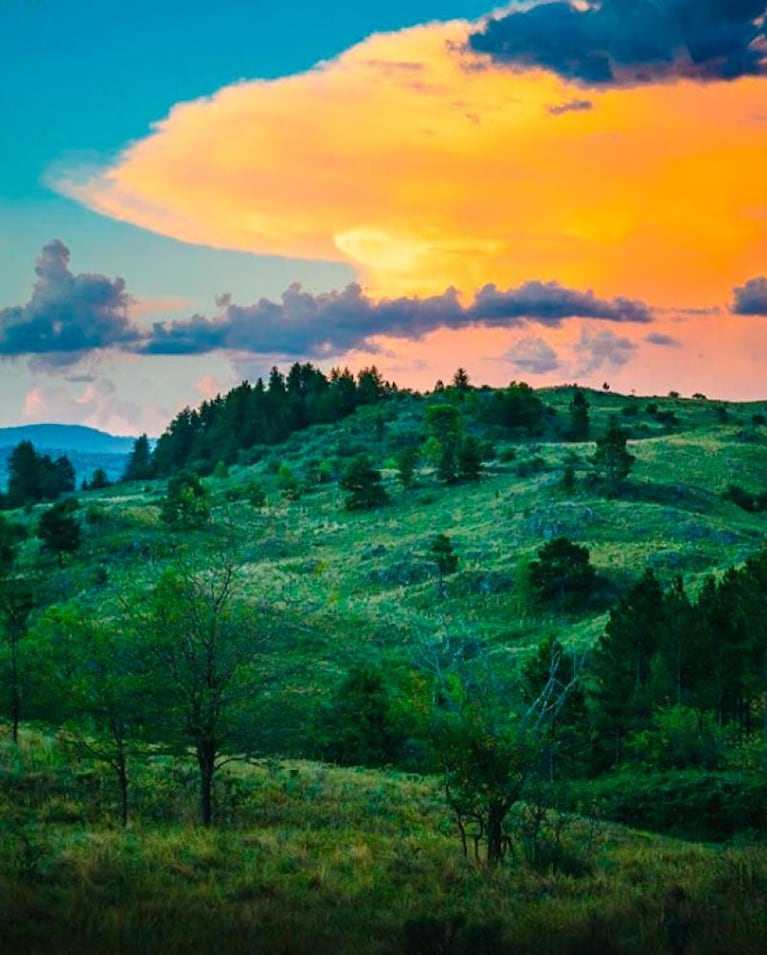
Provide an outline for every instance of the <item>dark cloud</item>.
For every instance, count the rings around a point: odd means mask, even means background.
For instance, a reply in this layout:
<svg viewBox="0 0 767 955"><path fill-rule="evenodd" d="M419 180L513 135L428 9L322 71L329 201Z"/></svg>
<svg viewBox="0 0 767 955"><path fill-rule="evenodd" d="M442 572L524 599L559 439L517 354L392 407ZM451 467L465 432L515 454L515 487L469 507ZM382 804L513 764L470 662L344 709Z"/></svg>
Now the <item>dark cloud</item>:
<svg viewBox="0 0 767 955"><path fill-rule="evenodd" d="M466 312L476 321L484 325L506 325L528 320L551 326L558 326L563 319L574 317L592 318L616 322L648 323L653 320L650 310L644 303L623 298L607 300L597 298L592 291L582 292L565 288L555 282L544 283L533 280L513 290L501 291L494 285L487 285L477 293L475 300Z"/></svg>
<svg viewBox="0 0 767 955"><path fill-rule="evenodd" d="M747 281L744 286L735 288L734 293L735 299L733 310L738 315L767 316L767 278L762 276Z"/></svg>
<svg viewBox="0 0 767 955"><path fill-rule="evenodd" d="M767 7L765 0L587 0L583 3L545 2L528 9L516 9L489 20L469 40L470 47L477 52L489 54L496 62L524 68L540 67L587 86L633 85L680 77L694 78L702 81L731 80L746 75L763 75L767 70L767 49L764 17Z"/></svg>
<svg viewBox="0 0 767 955"><path fill-rule="evenodd" d="M183 320L157 322L148 330L139 329L126 315L130 301L122 280L87 274L73 275L69 269L69 250L57 239L45 247L36 267L37 278L29 304L0 311L0 355L28 355L36 370L54 370L69 367L87 354L108 348L149 355L195 355L221 350L247 355L320 358L340 355L351 350L380 351L374 339L381 336L415 341L440 328L459 329L474 326L515 328L536 324L556 328L567 318L578 317L618 323L651 323L653 315L644 303L623 298L599 299L593 292L568 289L555 282L532 281L510 290L486 284L468 305L462 305L457 290L450 288L440 295L423 298L404 297L374 301L355 282L337 291L313 294L292 283L277 302L264 298L249 306L237 305L227 293L216 298L218 314L212 317L197 314Z"/></svg>
<svg viewBox="0 0 767 955"><path fill-rule="evenodd" d="M505 359L516 367L520 372L531 374L541 374L557 370L562 366L554 349L539 337L529 337L520 340L506 353Z"/></svg>
<svg viewBox="0 0 767 955"><path fill-rule="evenodd" d="M128 319L127 308L131 301L122 278L109 279L99 274L72 274L69 268L70 250L57 238L43 248L35 269L37 277L30 300L26 305L0 309L0 355L11 356L23 354L41 356L51 365L64 366L74 363L83 353L118 345L124 346L138 339L139 333Z"/></svg>
<svg viewBox="0 0 767 955"><path fill-rule="evenodd" d="M661 333L651 333L646 336L644 340L649 343L659 346L674 347L681 347L681 342L671 336Z"/></svg>
<svg viewBox="0 0 767 955"><path fill-rule="evenodd" d="M228 305L220 316L210 319L196 314L189 320L155 324L150 338L137 348L147 354L198 354L220 349L254 353L319 357L337 355L353 349L375 350L371 342L377 335L416 340L439 328L458 329L475 325L490 327L522 327L530 322L555 327L568 317L584 317L617 322L652 322L652 314L643 303L625 299L601 300L589 291L584 293L564 288L556 283L529 282L516 289L500 290L492 284L482 288L469 306L463 307L454 288L428 298L396 298L373 302L355 282L342 290L313 295L295 283L286 290L279 303L264 299L251 306Z"/></svg>
<svg viewBox="0 0 767 955"><path fill-rule="evenodd" d="M590 100L580 99L575 99L560 104L548 105L547 110L551 115L558 116L570 112L576 112L589 111L593 108L593 104Z"/></svg>

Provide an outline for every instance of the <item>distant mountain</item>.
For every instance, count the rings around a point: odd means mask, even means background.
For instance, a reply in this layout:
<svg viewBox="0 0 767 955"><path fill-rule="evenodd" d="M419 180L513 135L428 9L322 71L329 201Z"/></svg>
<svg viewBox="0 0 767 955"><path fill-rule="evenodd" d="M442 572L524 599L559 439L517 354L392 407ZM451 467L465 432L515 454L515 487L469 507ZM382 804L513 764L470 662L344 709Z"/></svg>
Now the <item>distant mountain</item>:
<svg viewBox="0 0 767 955"><path fill-rule="evenodd" d="M31 441L36 450L47 452L52 450L64 452L68 451L93 454L128 454L132 449L135 438L116 436L88 427L77 425L49 424L33 424L13 427L0 428L0 447L14 447L24 440Z"/></svg>
<svg viewBox="0 0 767 955"><path fill-rule="evenodd" d="M13 448L23 441L31 441L37 452L47 454L54 458L63 455L67 456L75 469L77 486L84 480L90 480L97 467L103 469L110 481L118 480L124 472L128 456L132 450L135 438L115 436L86 426L54 424L34 424L0 429L0 491L7 487L7 463Z"/></svg>

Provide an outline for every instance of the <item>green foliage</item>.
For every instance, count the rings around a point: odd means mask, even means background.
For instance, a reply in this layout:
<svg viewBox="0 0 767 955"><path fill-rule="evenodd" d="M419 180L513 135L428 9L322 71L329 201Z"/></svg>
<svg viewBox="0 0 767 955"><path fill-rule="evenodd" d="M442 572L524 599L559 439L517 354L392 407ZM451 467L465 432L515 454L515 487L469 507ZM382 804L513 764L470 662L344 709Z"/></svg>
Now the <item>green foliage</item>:
<svg viewBox="0 0 767 955"><path fill-rule="evenodd" d="M421 453L418 448L411 446L400 449L397 453L396 458L396 465L399 479L404 488L409 488L413 485L415 477L416 469Z"/></svg>
<svg viewBox="0 0 767 955"><path fill-rule="evenodd" d="M12 567L17 557L19 541L19 536L17 527L0 515L0 578L6 575Z"/></svg>
<svg viewBox="0 0 767 955"><path fill-rule="evenodd" d="M511 382L507 389L494 392L489 402L484 405L483 416L488 423L500 425L515 434L531 436L542 432L545 426L546 410L544 403L526 382Z"/></svg>
<svg viewBox="0 0 767 955"><path fill-rule="evenodd" d="M332 701L322 714L319 723L320 749L324 758L345 765L357 765L375 767L395 764L400 757L405 737L393 704L391 693L382 670L369 666L352 670L337 689Z"/></svg>
<svg viewBox="0 0 767 955"><path fill-rule="evenodd" d="M210 509L207 499L207 493L199 477L191 471L182 471L169 479L164 500L161 506L161 520L170 528L176 530L198 529L206 525L210 519Z"/></svg>
<svg viewBox="0 0 767 955"><path fill-rule="evenodd" d="M156 730L161 737L178 743L181 747L192 746L198 766L200 818L203 825L210 826L214 818L214 777L226 758L222 753L227 745L247 749L248 708L253 705L257 679L254 662L269 638L246 608L239 590L236 566L231 554L221 554L217 566L197 573L183 566L168 570L162 576L151 594L147 611L136 621L146 655L151 664L152 682L150 689L156 700Z"/></svg>
<svg viewBox="0 0 767 955"><path fill-rule="evenodd" d="M596 442L597 448L592 460L596 473L610 494L616 493L630 472L636 457L628 452L626 446L628 436L626 431L618 426L612 425Z"/></svg>
<svg viewBox="0 0 767 955"><path fill-rule="evenodd" d="M13 449L8 461L8 484L7 505L11 508L20 507L28 504L54 500L62 494L75 490L75 473L71 463L67 457L61 456L54 461L47 455L39 455L30 441L23 441Z"/></svg>
<svg viewBox="0 0 767 955"><path fill-rule="evenodd" d="M538 552L538 559L530 563L529 568L531 590L538 601L544 604L552 603L560 610L574 610L584 607L590 598L595 583L596 573L590 562L590 551L584 546L575 544L565 537L557 537L547 542Z"/></svg>
<svg viewBox="0 0 767 955"><path fill-rule="evenodd" d="M345 469L339 482L341 488L348 492L345 503L346 509L354 511L374 509L384 504L390 499L383 485L380 472L373 467L370 457L365 454L358 454Z"/></svg>
<svg viewBox="0 0 767 955"><path fill-rule="evenodd" d="M471 435L466 435L459 444L457 452L457 461L458 475L461 479L474 481L479 480L482 469L482 449L479 440Z"/></svg>
<svg viewBox="0 0 767 955"><path fill-rule="evenodd" d="M262 508L266 503L266 495L261 483L254 479L250 479L245 486L244 491L245 498L252 507L256 509Z"/></svg>
<svg viewBox="0 0 767 955"><path fill-rule="evenodd" d="M438 584L440 596L444 596L444 578L457 570L458 564L458 556L454 552L450 538L441 533L435 536L431 542L427 555L432 562L438 567Z"/></svg>
<svg viewBox="0 0 767 955"><path fill-rule="evenodd" d="M56 555L60 566L63 566L64 555L74 553L81 545L81 531L79 523L74 516L79 506L76 499L71 498L64 501L56 503L43 513L40 519L37 531L37 535L41 540L45 549Z"/></svg>
<svg viewBox="0 0 767 955"><path fill-rule="evenodd" d="M721 764L724 748L724 738L712 715L704 713L682 705L660 707L654 711L648 728L634 735L626 747L626 754L629 761L641 764L649 769L676 770L695 768L706 769L716 769Z"/></svg>
<svg viewBox="0 0 767 955"><path fill-rule="evenodd" d="M590 405L587 397L581 389L575 388L568 408L570 421L568 436L569 440L581 442L588 440L590 427L589 414Z"/></svg>

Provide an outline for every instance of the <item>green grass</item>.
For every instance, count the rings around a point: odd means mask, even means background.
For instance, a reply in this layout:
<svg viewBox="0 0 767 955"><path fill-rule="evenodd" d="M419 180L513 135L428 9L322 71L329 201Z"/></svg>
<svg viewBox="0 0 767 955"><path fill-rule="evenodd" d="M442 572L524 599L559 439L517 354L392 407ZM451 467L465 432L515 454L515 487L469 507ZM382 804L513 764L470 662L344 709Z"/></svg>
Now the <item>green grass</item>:
<svg viewBox="0 0 767 955"><path fill-rule="evenodd" d="M632 832L619 826L600 825L592 853L588 851L588 826L576 821L568 829L568 853L582 862L577 875L534 868L514 858L494 872L464 857L436 781L387 772L341 769L303 761L275 761L234 770L229 788L237 793L226 829L216 830L152 821L150 805L127 832L93 820L54 741L25 730L20 751L2 744L4 801L0 805L0 950L28 955L216 952L308 955L317 952L411 955L438 949L408 947L407 934L440 932L464 919L451 952L509 952L546 955L586 952L668 952L665 924L674 913L690 925L690 955L736 952L743 955L762 953L767 899L767 849L752 847L721 849ZM56 779L69 787L69 821L62 821ZM156 764L151 771L160 790L163 768ZM106 809L109 795L102 791L95 801Z"/></svg>

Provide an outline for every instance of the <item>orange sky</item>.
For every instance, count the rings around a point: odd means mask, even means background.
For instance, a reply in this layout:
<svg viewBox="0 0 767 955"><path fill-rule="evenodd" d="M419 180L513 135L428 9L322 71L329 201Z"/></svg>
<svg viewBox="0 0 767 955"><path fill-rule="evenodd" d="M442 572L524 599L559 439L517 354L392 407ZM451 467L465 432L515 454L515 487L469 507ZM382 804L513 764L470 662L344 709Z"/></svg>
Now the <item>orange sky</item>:
<svg viewBox="0 0 767 955"><path fill-rule="evenodd" d="M103 214L188 242L259 253L350 262L373 296L436 293L455 285L466 300L487 281L506 289L531 280L553 281L605 297L634 297L659 310L656 327L613 326L610 334L631 344L613 349L614 358L586 371L590 343L610 326L573 319L559 328L435 333L422 343L382 340L382 367L410 366L414 384L431 384L438 364L475 362L475 380L522 377L535 384L606 376L626 390L705 389L705 379L717 374L723 390L749 397L765 394L755 361L767 344L767 319L728 317L733 287L767 271L767 96L763 79L710 83L688 81L598 91L586 90L542 71L514 72L458 50L472 27L455 21L373 36L334 60L298 76L232 85L205 99L179 105L145 139L134 144L97 176L73 168L53 175L57 188ZM503 361L508 351L531 339L550 345L560 359L556 368L537 377ZM647 344L648 331L674 337L680 346ZM550 108L587 100L592 107L552 113ZM690 314L687 309L720 309L719 314Z"/></svg>

